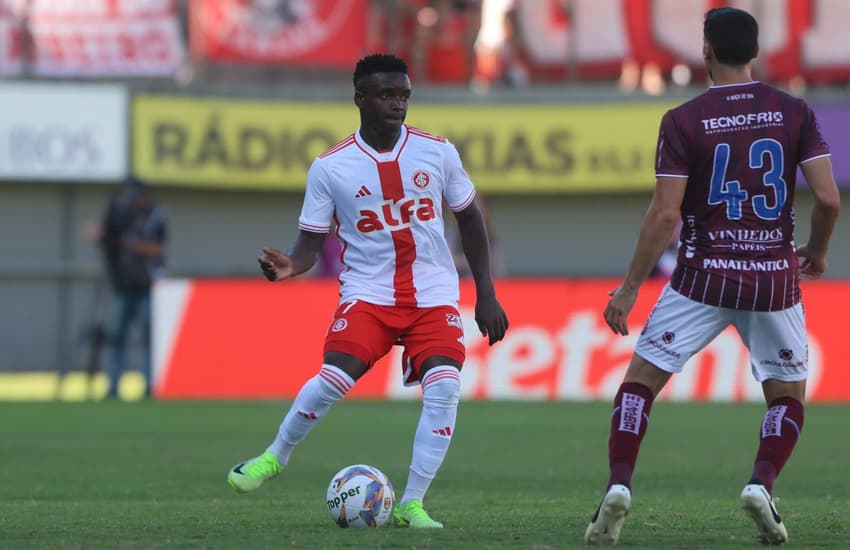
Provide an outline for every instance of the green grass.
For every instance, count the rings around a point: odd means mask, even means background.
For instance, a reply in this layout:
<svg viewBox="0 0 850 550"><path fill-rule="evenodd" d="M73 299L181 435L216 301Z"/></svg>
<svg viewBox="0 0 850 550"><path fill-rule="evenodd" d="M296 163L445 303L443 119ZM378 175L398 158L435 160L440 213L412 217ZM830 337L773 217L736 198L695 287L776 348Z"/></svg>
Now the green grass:
<svg viewBox="0 0 850 550"><path fill-rule="evenodd" d="M274 435L287 403L144 402L140 403L0 403L0 548L109 548L241 548L559 548L582 547L583 531L598 502L607 477L608 403L463 402L452 448L425 502L434 517L445 522L445 530L421 532L407 529L343 530L333 525L323 505L326 486L333 474L346 464L362 462L376 465L390 476L400 497L406 477L413 431L419 415L418 402L340 402L297 450L283 474L252 495L235 496L224 481L229 466L262 450ZM763 407L755 405L657 403L634 480L633 506L619 543L622 548L756 548L753 525L738 509L738 495L750 472ZM777 504L789 528L790 546L798 548L850 548L849 406L809 406L802 440L776 486Z"/></svg>

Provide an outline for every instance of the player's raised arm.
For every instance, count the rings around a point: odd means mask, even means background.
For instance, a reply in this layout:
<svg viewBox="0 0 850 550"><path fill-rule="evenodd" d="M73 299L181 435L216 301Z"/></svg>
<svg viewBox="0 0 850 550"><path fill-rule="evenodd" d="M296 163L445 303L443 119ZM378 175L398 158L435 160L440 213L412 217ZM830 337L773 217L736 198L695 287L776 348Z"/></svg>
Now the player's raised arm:
<svg viewBox="0 0 850 550"><path fill-rule="evenodd" d="M327 234L310 232L301 230L297 238L290 247L288 252L284 253L274 248L264 247L258 261L265 277L271 281L281 281L296 276L309 270L316 262Z"/></svg>
<svg viewBox="0 0 850 550"><path fill-rule="evenodd" d="M471 270L476 287L476 297L475 318L482 335L489 337L489 344L492 345L502 339L508 327L508 319L502 307L496 299L490 260L489 242L483 216L476 199L464 209L455 212L463 250Z"/></svg>
<svg viewBox="0 0 850 550"><path fill-rule="evenodd" d="M801 258L800 270L804 277L817 278L825 272L827 264L826 257L828 246L840 210L840 195L834 179L830 156L822 156L800 164L801 169L814 196L814 204L811 214L811 233L808 242L797 249L797 253Z"/></svg>

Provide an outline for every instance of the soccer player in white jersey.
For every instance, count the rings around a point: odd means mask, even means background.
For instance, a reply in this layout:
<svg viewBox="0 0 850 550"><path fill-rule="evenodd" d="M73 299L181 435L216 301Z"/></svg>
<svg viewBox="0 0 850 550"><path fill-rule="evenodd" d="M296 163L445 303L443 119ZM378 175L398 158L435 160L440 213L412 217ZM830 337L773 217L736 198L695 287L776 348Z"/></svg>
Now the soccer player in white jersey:
<svg viewBox="0 0 850 550"><path fill-rule="evenodd" d="M788 533L771 499L774 481L790 456L802 429L807 368L807 338L799 284L800 276L816 278L825 271L828 246L839 210L840 198L832 173L829 151L810 107L803 100L751 79L751 61L758 53L758 24L748 12L727 7L710 10L705 16L703 56L713 84L706 92L665 114L661 123L657 151L655 193L639 234L636 250L623 284L614 291L603 315L615 334L628 334L627 317L635 302L639 288L662 253L676 222L682 220L677 266L638 338L634 355L614 401L609 440L609 478L605 495L584 536L588 544L615 544L631 502L631 481L642 439L647 430L652 402L672 375L731 323L749 350L752 373L762 386L767 408L762 420L758 448L749 479L741 493L741 507L754 520L761 543L781 544L787 541ZM795 247L793 202L798 165L806 179L814 198L809 242Z"/></svg>
<svg viewBox="0 0 850 550"><path fill-rule="evenodd" d="M404 124L411 92L406 63L396 56L375 53L358 61L354 74L354 101L360 112L360 128L315 160L308 173L304 202L299 220L300 232L287 253L265 247L258 263L270 281L282 281L310 270L334 221L343 246L339 304L326 336L323 364L318 374L305 383L282 422L276 438L262 455L232 467L227 482L239 493L251 492L283 470L292 452L314 426L396 342L405 347L404 383L422 385L422 411L413 442L413 453L406 488L394 512L396 525L418 528L440 528L443 524L432 519L423 507L423 499L446 454L454 431L460 392L460 370L465 357L462 322L456 306L459 298L458 275L444 236L442 209L444 202L455 214L476 287L475 321L491 346L503 338L509 322L496 297L491 271L488 238L474 188L452 143Z"/></svg>

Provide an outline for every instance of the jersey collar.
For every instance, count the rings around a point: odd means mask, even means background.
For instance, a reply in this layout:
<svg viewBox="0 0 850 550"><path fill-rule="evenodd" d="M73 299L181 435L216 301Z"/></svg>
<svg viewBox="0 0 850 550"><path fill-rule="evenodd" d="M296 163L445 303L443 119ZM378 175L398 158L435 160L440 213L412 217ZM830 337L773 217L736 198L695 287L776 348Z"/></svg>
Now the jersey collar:
<svg viewBox="0 0 850 550"><path fill-rule="evenodd" d="M362 137L360 133L360 128L358 128L354 135L358 147L377 162L383 162L396 160L408 138L408 131L407 126L403 124L398 138L392 150L384 150L378 151L371 147Z"/></svg>

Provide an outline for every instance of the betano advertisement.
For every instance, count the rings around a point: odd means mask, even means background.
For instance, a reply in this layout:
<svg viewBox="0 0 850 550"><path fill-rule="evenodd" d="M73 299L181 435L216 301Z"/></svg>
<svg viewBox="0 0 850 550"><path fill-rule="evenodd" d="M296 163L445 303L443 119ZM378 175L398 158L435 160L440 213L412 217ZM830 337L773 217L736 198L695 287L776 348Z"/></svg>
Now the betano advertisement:
<svg viewBox="0 0 850 550"><path fill-rule="evenodd" d="M479 189L489 193L614 192L650 189L654 183L653 160L659 121L664 112L674 104L656 102L596 105L461 105L411 104L408 123L435 134L448 137L459 149L467 170ZM354 103L281 102L245 101L152 95L138 95L133 102L133 160L135 174L155 184L303 190L307 171L314 158L354 131L360 123Z"/></svg>
<svg viewBox="0 0 850 550"><path fill-rule="evenodd" d="M323 342L337 299L337 287L334 281L296 280L275 284L260 280L174 280L161 281L155 289L154 321L155 395L163 399L290 399L320 368ZM555 400L611 399L617 389L644 321L663 286L662 281L646 284L629 319L630 335L616 337L604 323L601 313L608 299L607 292L620 282L613 280L510 280L497 281L499 297L509 316L510 327L504 341L491 348L479 334L474 321L474 287L463 281L460 308L464 324L467 358L462 373L462 393L468 399ZM843 324L834 322L850 310L850 282L804 282L803 293L810 338L809 399L820 402L850 401L850 372L845 368L850 360ZM728 329L686 365L684 372L673 377L661 399L709 401L762 401L761 387L751 377L747 351L733 329ZM419 388L404 388L401 383L401 347L396 347L361 379L349 395L355 398L418 399Z"/></svg>

